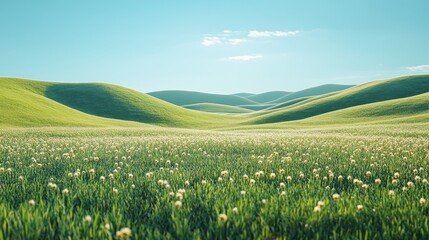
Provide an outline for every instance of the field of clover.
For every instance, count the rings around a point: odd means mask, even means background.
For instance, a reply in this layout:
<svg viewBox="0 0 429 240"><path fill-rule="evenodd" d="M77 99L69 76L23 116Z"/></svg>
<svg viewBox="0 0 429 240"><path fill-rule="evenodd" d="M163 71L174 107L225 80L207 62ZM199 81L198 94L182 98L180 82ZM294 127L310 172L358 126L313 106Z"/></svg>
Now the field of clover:
<svg viewBox="0 0 429 240"><path fill-rule="evenodd" d="M0 131L0 239L238 239L308 239L327 238L386 239L395 238L424 239L429 237L429 194L428 190L429 168L428 136L426 128L401 128L387 127L317 130L280 130L215 132L171 129L36 129Z"/></svg>

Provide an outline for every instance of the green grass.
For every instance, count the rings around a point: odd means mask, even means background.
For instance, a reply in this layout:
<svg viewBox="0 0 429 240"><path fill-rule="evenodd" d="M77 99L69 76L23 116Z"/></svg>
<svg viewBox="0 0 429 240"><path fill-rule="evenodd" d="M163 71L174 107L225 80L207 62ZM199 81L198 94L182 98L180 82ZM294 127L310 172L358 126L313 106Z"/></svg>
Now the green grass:
<svg viewBox="0 0 429 240"><path fill-rule="evenodd" d="M341 128L264 130L222 132L175 129L128 128L117 129L64 128L0 130L0 239L116 239L116 232L123 228L131 229L131 239L403 239L429 239L429 229L428 152L429 125L402 124ZM324 202L319 212L314 212L320 201ZM218 219L224 213L228 219L224 222ZM176 201L181 201L181 207L174 206ZM334 194L339 194L339 200L333 200ZM257 176L261 170L265 174ZM391 190L395 195L389 196Z"/></svg>
<svg viewBox="0 0 429 240"><path fill-rule="evenodd" d="M325 84L327 85L323 85L306 89L299 91L291 93L283 97L274 100L268 103L272 103L277 104L282 103L299 98L311 96L315 96L324 94L343 90L348 88L353 87L353 85L349 85L329 84Z"/></svg>
<svg viewBox="0 0 429 240"><path fill-rule="evenodd" d="M129 89L109 84L95 83L71 84L53 83L16 79L0 79L2 98L6 98L1 103L1 112L6 112L0 118L1 125L6 127L35 126L110 126L118 125L129 126L139 125L137 122L173 127L204 128L215 128L236 121L231 117L199 112L185 109L165 102L145 94ZM134 122L116 121L112 119L128 120ZM105 118L98 118L90 115L100 116Z"/></svg>
<svg viewBox="0 0 429 240"><path fill-rule="evenodd" d="M221 113L225 113L236 114L247 113L254 112L251 110L235 106L224 105L220 104L204 103L200 103L198 104L184 105L185 108L195 110L206 112Z"/></svg>
<svg viewBox="0 0 429 240"><path fill-rule="evenodd" d="M292 105L283 109L281 108L275 111L271 111L248 120L250 124L254 124L271 123L288 121L304 119L325 113L365 104L412 96L428 92L429 86L429 75L418 75L416 76L411 76L396 78L388 80L376 81L361 85L326 96L320 96L315 100L311 98L296 105Z"/></svg>
<svg viewBox="0 0 429 240"><path fill-rule="evenodd" d="M181 106L186 105L202 103L211 103L227 105L235 106L242 105L252 104L256 104L256 102L250 100L244 97L234 95L230 95L212 94L199 92L187 91L180 91L173 90L169 91L162 91L147 93L152 96L173 104Z"/></svg>

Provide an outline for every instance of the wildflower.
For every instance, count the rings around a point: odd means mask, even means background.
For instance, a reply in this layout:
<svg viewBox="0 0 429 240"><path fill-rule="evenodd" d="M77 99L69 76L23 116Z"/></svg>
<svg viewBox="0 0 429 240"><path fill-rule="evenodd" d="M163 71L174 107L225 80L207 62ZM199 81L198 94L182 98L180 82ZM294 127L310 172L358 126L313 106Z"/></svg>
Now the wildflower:
<svg viewBox="0 0 429 240"><path fill-rule="evenodd" d="M29 200L28 204L31 206L35 206L35 201L33 200Z"/></svg>
<svg viewBox="0 0 429 240"><path fill-rule="evenodd" d="M169 192L169 196L172 197L176 196L175 195L175 193L173 192Z"/></svg>
<svg viewBox="0 0 429 240"><path fill-rule="evenodd" d="M238 213L238 209L239 208L235 207L232 209L233 213L237 214Z"/></svg>
<svg viewBox="0 0 429 240"><path fill-rule="evenodd" d="M177 199L182 200L183 199L183 195L181 193L177 193L176 196Z"/></svg>
<svg viewBox="0 0 429 240"><path fill-rule="evenodd" d="M313 211L317 213L319 213L321 211L321 207L320 206L316 206L316 208L315 206Z"/></svg>
<svg viewBox="0 0 429 240"><path fill-rule="evenodd" d="M395 194L396 193L392 190L391 189L388 193L389 196L394 196Z"/></svg>
<svg viewBox="0 0 429 240"><path fill-rule="evenodd" d="M284 188L285 187L285 183L283 182L281 182L280 185L281 188Z"/></svg>
<svg viewBox="0 0 429 240"><path fill-rule="evenodd" d="M158 185L162 186L164 184L164 180L158 180Z"/></svg>
<svg viewBox="0 0 429 240"><path fill-rule="evenodd" d="M415 181L418 182L421 180L420 176L415 176Z"/></svg>
<svg viewBox="0 0 429 240"><path fill-rule="evenodd" d="M375 183L378 185L382 184L381 183L381 179L375 179Z"/></svg>
<svg viewBox="0 0 429 240"><path fill-rule="evenodd" d="M207 184L206 180L202 180L202 185L206 185Z"/></svg>
<svg viewBox="0 0 429 240"><path fill-rule="evenodd" d="M266 199L262 199L262 204L265 204L266 203Z"/></svg>
<svg viewBox="0 0 429 240"><path fill-rule="evenodd" d="M363 209L363 205L357 205L357 209L358 211L362 211Z"/></svg>
<svg viewBox="0 0 429 240"><path fill-rule="evenodd" d="M118 189L114 188L113 189L113 193L117 194L118 193Z"/></svg>
<svg viewBox="0 0 429 240"><path fill-rule="evenodd" d="M395 185L399 182L395 179L392 180L392 185Z"/></svg>
<svg viewBox="0 0 429 240"><path fill-rule="evenodd" d="M219 221L224 222L226 222L228 218L227 215L222 213L223 214L219 214Z"/></svg>
<svg viewBox="0 0 429 240"><path fill-rule="evenodd" d="M180 201L176 201L174 205L175 205L176 208L181 208L182 206L182 202Z"/></svg>
<svg viewBox="0 0 429 240"><path fill-rule="evenodd" d="M398 172L395 172L394 174L394 178L399 178L399 176L400 176Z"/></svg>
<svg viewBox="0 0 429 240"><path fill-rule="evenodd" d="M415 187L414 183L410 181L410 182L407 183L407 186L410 188L414 188Z"/></svg>
<svg viewBox="0 0 429 240"><path fill-rule="evenodd" d="M250 180L251 185L254 185L255 184L255 180L253 179Z"/></svg>
<svg viewBox="0 0 429 240"><path fill-rule="evenodd" d="M185 185L188 186L190 185L190 182L189 181L185 181Z"/></svg>
<svg viewBox="0 0 429 240"><path fill-rule="evenodd" d="M118 230L116 233L116 236L118 239L127 238L131 236L131 229L129 228L121 228L119 232Z"/></svg>
<svg viewBox="0 0 429 240"><path fill-rule="evenodd" d="M90 175L94 175L95 174L95 170L94 169L90 169L89 171Z"/></svg>
<svg viewBox="0 0 429 240"><path fill-rule="evenodd" d="M221 172L221 175L224 176L224 177L228 175L228 171L225 170Z"/></svg>
<svg viewBox="0 0 429 240"><path fill-rule="evenodd" d="M244 175L243 177L246 181L248 179L248 175Z"/></svg>
<svg viewBox="0 0 429 240"><path fill-rule="evenodd" d="M84 221L88 223L89 225L92 221L92 220L91 216L87 215L86 217L85 215Z"/></svg>
<svg viewBox="0 0 429 240"><path fill-rule="evenodd" d="M366 176L371 176L373 174L369 171L367 171L366 174Z"/></svg>
<svg viewBox="0 0 429 240"><path fill-rule="evenodd" d="M271 179L273 179L277 176L276 175L275 173L271 173L270 176Z"/></svg>
<svg viewBox="0 0 429 240"><path fill-rule="evenodd" d="M339 176L338 177L338 181L342 181L343 180L343 176L341 175Z"/></svg>
<svg viewBox="0 0 429 240"><path fill-rule="evenodd" d="M427 179L423 179L422 181L423 185L427 185L428 184L428 180Z"/></svg>
<svg viewBox="0 0 429 240"><path fill-rule="evenodd" d="M63 189L62 192L63 195L67 195L69 192L70 191L66 188L67 189Z"/></svg>
<svg viewBox="0 0 429 240"><path fill-rule="evenodd" d="M131 174L128 175L131 180L134 176L133 175L133 174L129 173Z"/></svg>
<svg viewBox="0 0 429 240"><path fill-rule="evenodd" d="M280 195L283 196L287 195L286 194L285 190L284 192L283 190Z"/></svg>
<svg viewBox="0 0 429 240"><path fill-rule="evenodd" d="M368 184L363 184L362 187L363 189L367 189L368 188Z"/></svg>
<svg viewBox="0 0 429 240"><path fill-rule="evenodd" d="M23 176L19 176L18 179L19 181L23 181L24 179L24 177Z"/></svg>
<svg viewBox="0 0 429 240"><path fill-rule="evenodd" d="M291 176L287 176L287 181L290 182L292 181L292 177Z"/></svg>
<svg viewBox="0 0 429 240"><path fill-rule="evenodd" d="M420 200L419 201L421 205L425 205L426 201L425 198L420 198Z"/></svg>
<svg viewBox="0 0 429 240"><path fill-rule="evenodd" d="M322 207L324 206L324 202L322 201L318 201L317 206Z"/></svg>
<svg viewBox="0 0 429 240"><path fill-rule="evenodd" d="M340 199L340 195L336 193L337 194L333 194L333 199L335 200L339 200Z"/></svg>
<svg viewBox="0 0 429 240"><path fill-rule="evenodd" d="M219 183L223 182L222 181L222 177L219 177L218 180Z"/></svg>
<svg viewBox="0 0 429 240"><path fill-rule="evenodd" d="M240 194L244 196L246 193L243 189L241 192L240 190Z"/></svg>

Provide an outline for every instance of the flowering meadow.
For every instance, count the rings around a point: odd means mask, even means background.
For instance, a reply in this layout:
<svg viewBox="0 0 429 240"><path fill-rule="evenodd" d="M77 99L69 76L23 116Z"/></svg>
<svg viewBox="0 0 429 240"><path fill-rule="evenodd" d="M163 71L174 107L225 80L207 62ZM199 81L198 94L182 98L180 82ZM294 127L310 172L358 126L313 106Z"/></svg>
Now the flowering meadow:
<svg viewBox="0 0 429 240"><path fill-rule="evenodd" d="M0 130L0 239L305 239L429 239L429 127L425 125L393 126L366 126L351 128L226 131L203 131L153 128L147 129L122 128L112 129L55 128Z"/></svg>

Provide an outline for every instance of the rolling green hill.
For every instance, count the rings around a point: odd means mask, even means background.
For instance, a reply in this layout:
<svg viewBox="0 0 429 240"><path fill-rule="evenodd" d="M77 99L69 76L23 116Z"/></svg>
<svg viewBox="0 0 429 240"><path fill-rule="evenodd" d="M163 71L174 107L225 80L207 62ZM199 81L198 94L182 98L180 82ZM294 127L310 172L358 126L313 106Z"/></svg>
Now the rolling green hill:
<svg viewBox="0 0 429 240"><path fill-rule="evenodd" d="M235 93L237 94L232 94L233 96L237 96L246 98L257 94L249 93Z"/></svg>
<svg viewBox="0 0 429 240"><path fill-rule="evenodd" d="M292 93L288 92L282 91L269 91L271 92L260 93L262 94L257 94L250 96L243 96L246 97L246 98L255 102L261 103L265 103L270 102L275 100L286 96Z"/></svg>
<svg viewBox="0 0 429 240"><path fill-rule="evenodd" d="M112 126L121 125L130 125L136 126L139 124L112 120L116 119L153 124L163 126L197 128L213 128L230 123L235 120L231 117L199 112L185 109L136 91L114 85L98 83L67 84L61 83L53 83L16 79L0 79L1 89L1 99L0 112L4 113L0 118L1 126L29 126L72 125L87 126L108 125Z"/></svg>
<svg viewBox="0 0 429 240"><path fill-rule="evenodd" d="M221 113L229 113L233 114L244 113L249 113L253 111L251 110L235 106L224 105L220 104L204 103L200 103L198 104L184 105L185 108L195 110L206 112Z"/></svg>
<svg viewBox="0 0 429 240"><path fill-rule="evenodd" d="M262 104L264 103L260 104L244 105L239 105L238 107L254 111L258 111L266 109L271 107L275 105L273 104Z"/></svg>
<svg viewBox="0 0 429 240"><path fill-rule="evenodd" d="M52 83L9 78L0 78L0 127L29 127L52 126L94 126L144 126L143 124L103 118L86 114L58 103L44 96L44 92L48 86L52 85Z"/></svg>
<svg viewBox="0 0 429 240"><path fill-rule="evenodd" d="M339 91L352 87L354 85L345 85L331 84L328 84L319 86L311 88L310 88L295 92L289 94L283 97L274 100L268 103L280 104L278 103L283 103L294 99L311 96L315 96L325 94L327 93Z"/></svg>
<svg viewBox="0 0 429 240"><path fill-rule="evenodd" d="M429 75L419 75L415 76L411 76L396 78L388 80L376 81L354 87L329 96L321 96L316 100L309 99L306 103L294 105L285 108L281 108L275 111L252 118L248 123L253 124L271 123L296 120L303 119L325 113L365 104L389 100L408 97L425 93L429 91Z"/></svg>
<svg viewBox="0 0 429 240"><path fill-rule="evenodd" d="M227 105L234 106L252 104L257 104L257 103L246 98L238 96L232 95L211 94L207 93L188 91L170 90L172 91L162 91L147 93L150 95L157 98L173 104L181 106L186 105L201 103L211 103Z"/></svg>
<svg viewBox="0 0 429 240"><path fill-rule="evenodd" d="M429 93L425 93L414 96L367 104L348 108L323 114L301 120L289 122L285 122L273 124L268 124L276 127L280 127L288 125L313 126L336 125L344 125L357 123L361 124L365 123L376 124L414 123L429 122Z"/></svg>

